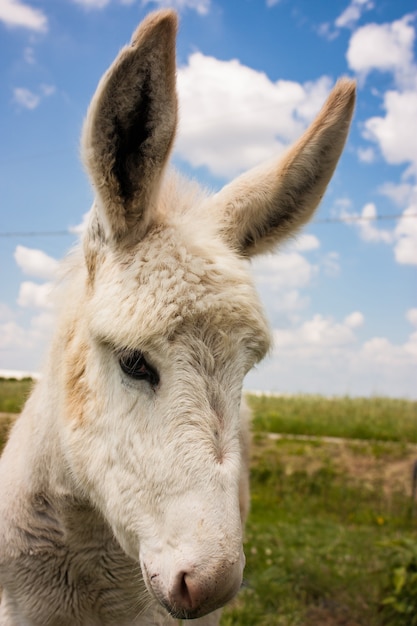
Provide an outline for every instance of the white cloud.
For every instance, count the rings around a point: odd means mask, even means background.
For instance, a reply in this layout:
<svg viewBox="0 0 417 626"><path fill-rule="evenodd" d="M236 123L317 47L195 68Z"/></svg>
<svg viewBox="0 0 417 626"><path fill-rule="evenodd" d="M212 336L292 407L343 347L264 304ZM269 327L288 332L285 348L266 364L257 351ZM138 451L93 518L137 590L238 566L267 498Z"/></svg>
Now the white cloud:
<svg viewBox="0 0 417 626"><path fill-rule="evenodd" d="M40 84L37 94L27 88L19 87L13 89L13 101L21 107L30 110L37 108L43 99L49 97L54 94L56 90L54 86L46 84Z"/></svg>
<svg viewBox="0 0 417 626"><path fill-rule="evenodd" d="M365 122L365 130L364 134L366 138L377 143L386 161L391 164L411 163L412 173L417 174L417 146L416 133L411 130L416 128L417 112L417 91L407 91L402 92L394 91L388 91L384 97L384 107L386 113L385 117L372 117Z"/></svg>
<svg viewBox="0 0 417 626"><path fill-rule="evenodd" d="M13 91L13 100L20 106L27 109L32 110L36 108L39 104L41 99L40 96L35 94L28 89L24 88L15 88Z"/></svg>
<svg viewBox="0 0 417 626"><path fill-rule="evenodd" d="M105 7L109 4L111 0L73 0L73 2L82 6L87 9L101 9Z"/></svg>
<svg viewBox="0 0 417 626"><path fill-rule="evenodd" d="M0 20L10 27L21 27L40 32L46 32L49 24L46 16L40 9L36 9L18 0L0 0Z"/></svg>
<svg viewBox="0 0 417 626"><path fill-rule="evenodd" d="M409 309L406 313L406 318L410 323L411 324L417 328L417 308L412 308L414 309Z"/></svg>
<svg viewBox="0 0 417 626"><path fill-rule="evenodd" d="M10 308L9 306L2 302L0 302L0 322L12 321L13 317L13 312Z"/></svg>
<svg viewBox="0 0 417 626"><path fill-rule="evenodd" d="M284 252L272 255L265 255L254 259L252 265L256 281L259 286L266 286L273 291L281 291L298 289L308 285L317 271L317 267L308 262L302 255L294 251L292 252Z"/></svg>
<svg viewBox="0 0 417 626"><path fill-rule="evenodd" d="M167 7L181 11L187 9L195 10L199 15L207 15L210 9L211 0L141 0L142 7L152 3L159 8ZM71 0L75 3L87 9L102 9L108 6L112 0ZM136 0L119 0L120 4L125 5L129 5L134 4Z"/></svg>
<svg viewBox="0 0 417 626"><path fill-rule="evenodd" d="M342 218L348 221L350 216L354 215L351 210L352 208L352 200L347 197L340 197L335 199L333 208L331 210L331 217L338 219Z"/></svg>
<svg viewBox="0 0 417 626"><path fill-rule="evenodd" d="M338 37L339 35L339 30L334 28L332 24L329 22L324 22L326 23L321 23L316 29L318 35L330 41L332 41Z"/></svg>
<svg viewBox="0 0 417 626"><path fill-rule="evenodd" d="M365 241L373 243L383 243L392 245L395 258L398 264L417 265L417 187L415 187L411 196L409 204L400 217L394 229L390 230L375 227L374 222L377 218L377 210L374 203L369 203L364 206L360 215L342 208L341 215L345 221L358 229L361 238ZM363 220L358 219L360 216Z"/></svg>
<svg viewBox="0 0 417 626"><path fill-rule="evenodd" d="M300 252L304 252L318 249L320 246L320 242L316 236L311 234L303 233L297 236L297 237L290 247L295 250Z"/></svg>
<svg viewBox="0 0 417 626"><path fill-rule="evenodd" d="M57 260L51 257L41 250L29 248L19 245L15 248L14 257L17 264L24 273L30 276L47 280L53 279L56 275L59 264Z"/></svg>
<svg viewBox="0 0 417 626"><path fill-rule="evenodd" d="M274 254L257 257L252 260L251 266L255 281L262 301L266 305L275 321L284 326L289 322L296 323L300 318L300 312L307 309L310 303L309 293L321 271L322 273L333 278L339 274L339 256L337 252L315 255L313 263L306 257L306 253L320 249L320 242L314 235L306 233L300 236L293 242L288 243L283 251Z"/></svg>
<svg viewBox="0 0 417 626"><path fill-rule="evenodd" d="M29 281L25 281L21 283L18 298L18 305L25 308L30 308L49 309L53 308L53 304L51 296L53 287L52 283L47 282L45 283L39 284Z"/></svg>
<svg viewBox="0 0 417 626"><path fill-rule="evenodd" d="M376 228L371 221L356 224L363 240L392 244L395 260L400 264L417 264L417 220L414 216L417 212L417 189L414 184L417 173L417 142L416 138L417 102L417 66L414 59L415 30L414 25L415 16L406 15L402 19L382 25L370 24L359 29L352 35L347 56L350 67L364 77L373 70L383 71L392 73L397 89L390 89L384 94L382 105L385 115L376 115L366 120L363 125L363 137L376 145L385 161L391 165L407 165L400 184L386 183L378 190L404 210L402 216L393 230ZM359 159L366 162L373 162L373 147L358 150ZM376 217L376 208L374 204L368 204L363 208L362 215L369 218Z"/></svg>
<svg viewBox="0 0 417 626"><path fill-rule="evenodd" d="M415 368L417 364L417 330L413 331L403 344L394 344L384 337L372 337L361 344L355 331L364 324L364 315L356 310L340 322L332 318L317 314L309 320L294 324L286 329L274 330L275 347L273 355L247 376L246 387L252 389L262 388L289 393L306 393L371 395L372 394L417 397L415 382ZM413 309L407 312L407 317L417 323L417 310Z"/></svg>
<svg viewBox="0 0 417 626"><path fill-rule="evenodd" d="M415 331L410 335L409 339L405 345L404 348L411 358L413 363L417 366L417 331Z"/></svg>
<svg viewBox="0 0 417 626"><path fill-rule="evenodd" d="M406 206L412 202L414 194L417 193L417 191L413 185L409 183L402 182L397 184L391 182L387 182L380 186L379 193L389 198L397 205L401 207Z"/></svg>
<svg viewBox="0 0 417 626"><path fill-rule="evenodd" d="M176 153L194 167L206 166L215 175L227 178L283 152L284 148L300 134L318 111L330 89L331 83L329 77L322 77L316 81L303 84L290 81L273 82L263 73L242 65L238 60L222 61L196 52L190 56L187 66L180 68L178 72L178 84L181 107L180 129L176 147Z"/></svg>
<svg viewBox="0 0 417 626"><path fill-rule="evenodd" d="M358 229L360 236L364 241L376 243L379 242L383 242L389 244L393 243L395 239L393 231L377 228L375 227L373 222L377 219L377 211L375 203L367 203L363 208L360 214L342 208L341 216L344 221L353 225Z"/></svg>
<svg viewBox="0 0 417 626"><path fill-rule="evenodd" d="M80 223L76 225L69 228L70 232L80 235L85 232L85 231L88 226L90 218L90 211L85 212L83 215Z"/></svg>
<svg viewBox="0 0 417 626"><path fill-rule="evenodd" d="M52 298L53 284L52 280L56 277L59 264L58 261L51 257L41 250L33 249L18 245L15 250L14 257L18 266L27 275L48 280L41 284L30 281L23 281L20 286L18 298L17 302L20 307L41 309L48 310L53 308L53 302ZM39 330L39 324L35 323L34 328Z"/></svg>
<svg viewBox="0 0 417 626"><path fill-rule="evenodd" d="M291 246L288 250L272 255L257 257L251 262L251 266L256 284L261 298L270 311L273 317L281 324L294 323L298 321L300 312L308 307L310 298L301 291L310 286L319 270L318 265L312 263L304 257L301 253ZM319 243L314 236L307 236L302 245L309 249L315 249Z"/></svg>
<svg viewBox="0 0 417 626"><path fill-rule="evenodd" d="M48 97L52 95L56 92L56 90L55 86L43 83L43 84L40 85L40 90L43 96Z"/></svg>
<svg viewBox="0 0 417 626"><path fill-rule="evenodd" d="M404 212L395 229L395 235L396 241L394 251L396 261L401 264L417 265L417 204L415 201L414 204L410 205Z"/></svg>
<svg viewBox="0 0 417 626"><path fill-rule="evenodd" d="M151 4L155 4L159 7L168 7L176 9L179 11L186 9L190 9L195 10L198 14L202 15L206 15L209 11L211 3L211 0L142 0L143 5Z"/></svg>
<svg viewBox="0 0 417 626"><path fill-rule="evenodd" d="M19 315L12 311L5 304L0 303L0 367L4 370L22 370L23 368L28 372L34 372L39 370L40 365L45 346L50 339L54 325L54 316L52 312L48 310L42 310L31 318L28 324L22 325L19 321Z"/></svg>
<svg viewBox="0 0 417 626"><path fill-rule="evenodd" d="M417 265L417 186L402 185L398 186L387 186L385 193L393 194L398 199L402 197L407 199L408 204L398 221L394 229L390 231L388 230L376 228L371 221L363 222L357 222L357 226L360 232L362 239L372 242L382 242L393 245L395 260L400 264ZM377 214L375 205L370 203L363 208L362 215L371 218L376 218Z"/></svg>
<svg viewBox="0 0 417 626"><path fill-rule="evenodd" d="M4 366L11 367L19 367L19 351L25 349L30 352L29 363L24 359L26 368L36 369L39 365L39 355L44 348L51 335L54 322L53 280L56 276L59 264L57 260L51 257L41 250L33 249L18 245L15 250L14 257L19 268L27 275L48 280L40 284L30 281L23 281L20 286L17 303L22 309L38 309L37 313L30 319L30 323L24 327L19 325L17 320L19 315L11 313L0 308L0 322L5 319L4 323L0 325L0 334L3 334L5 345L3 354Z"/></svg>
<svg viewBox="0 0 417 626"><path fill-rule="evenodd" d="M339 259L340 257L338 252L333 251L326 254L322 259L321 264L326 275L333 277L338 276L340 271L340 266Z"/></svg>
<svg viewBox="0 0 417 626"><path fill-rule="evenodd" d="M355 25L365 11L372 9L374 7L374 3L369 0L351 0L349 5L335 21L335 26L339 28L345 28L343 27L351 28Z"/></svg>
<svg viewBox="0 0 417 626"><path fill-rule="evenodd" d="M12 320L10 321L0 322L0 350L3 351L9 349L9 348L16 349L16 347L23 347L27 342L27 338L25 330L16 323L16 322Z"/></svg>
<svg viewBox="0 0 417 626"><path fill-rule="evenodd" d="M36 60L35 59L35 55L33 47L29 46L24 49L23 53L24 61L30 65L31 65L35 64Z"/></svg>
<svg viewBox="0 0 417 626"><path fill-rule="evenodd" d="M376 228L372 222L377 218L377 210L374 203L368 203L363 207L361 215L364 221L358 221L357 223L362 239L369 242L383 242L388 244L393 242L394 236L392 232L387 230Z"/></svg>
<svg viewBox="0 0 417 626"><path fill-rule="evenodd" d="M399 84L409 83L410 73L414 75L413 56L413 50L415 31L412 25L413 16L407 15L401 19L387 24L368 24L356 30L351 37L347 53L347 59L349 67L360 75L365 78L370 71L375 70L394 73Z"/></svg>
<svg viewBox="0 0 417 626"><path fill-rule="evenodd" d="M334 23L326 22L320 24L317 29L318 34L328 40L331 41L338 37L341 28L348 28L352 29L354 28L364 12L370 10L375 6L373 0L352 0L346 8L336 19Z"/></svg>
<svg viewBox="0 0 417 626"><path fill-rule="evenodd" d="M347 327L352 328L350 329L358 328L363 325L364 321L364 317L362 313L357 311L355 311L347 316L344 321Z"/></svg>
<svg viewBox="0 0 417 626"><path fill-rule="evenodd" d="M278 297L277 297L272 305L272 308L275 318L278 313L278 319L288 322L289 319L293 324L299 320L299 315L301 311L306 310L309 305L310 301L308 297L302 295L298 289L293 289L280 292Z"/></svg>
<svg viewBox="0 0 417 626"><path fill-rule="evenodd" d="M30 328L32 333L40 337L45 336L49 338L50 335L55 323L55 314L48 310L44 310L34 316L31 320Z"/></svg>
<svg viewBox="0 0 417 626"><path fill-rule="evenodd" d="M416 34L414 25L415 15L405 15L404 17L391 23L379 24L368 24L355 31L350 40L346 58L350 67L364 80L371 71L390 72L393 76L396 89L390 89L384 94L382 106L386 115L375 115L363 123L363 134L364 138L375 143L379 148L384 159L390 164L409 164L407 175L417 175L417 142L411 129L415 128L417 116L417 66L414 60L414 43ZM371 147L358 149L359 159L363 162L372 162L375 156Z"/></svg>
<svg viewBox="0 0 417 626"><path fill-rule="evenodd" d="M407 365L417 365L417 332L413 332L404 344L400 345L392 344L386 337L376 337L371 339L364 344L361 350L361 357L366 361L370 362L374 365L380 365L385 366L391 369Z"/></svg>
<svg viewBox="0 0 417 626"><path fill-rule="evenodd" d="M361 162L366 163L373 163L375 159L375 152L373 148L372 147L369 147L365 148L358 148L358 157Z"/></svg>
<svg viewBox="0 0 417 626"><path fill-rule="evenodd" d="M325 317L320 314L316 314L312 319L305 322L299 327L295 329L274 330L274 341L277 352L290 350L304 357L311 357L326 350L339 350L341 347L355 342L356 338L353 332L354 325L345 322L341 323L337 323L330 317ZM357 311L354 315L361 315Z"/></svg>

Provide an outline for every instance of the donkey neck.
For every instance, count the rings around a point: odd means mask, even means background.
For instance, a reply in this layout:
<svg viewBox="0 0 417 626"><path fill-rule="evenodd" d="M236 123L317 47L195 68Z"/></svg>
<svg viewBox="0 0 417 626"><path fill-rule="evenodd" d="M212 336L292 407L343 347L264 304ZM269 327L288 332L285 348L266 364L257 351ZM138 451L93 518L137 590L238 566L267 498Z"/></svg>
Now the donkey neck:
<svg viewBox="0 0 417 626"><path fill-rule="evenodd" d="M16 593L24 604L34 597L38 600L40 612L34 623L45 623L63 626L85 623L92 624L134 623L132 614L125 607L136 607L134 611L139 611L138 597L143 591L143 584L139 568L122 550L107 522L80 491L67 468L60 444L58 420L51 409L42 410L42 400L48 392L47 378L38 383L24 410L14 427L12 436L1 460L0 480L3 496L0 502L0 535L7 538L7 547L0 545L0 572L3 583L12 595ZM63 613L59 613L56 621L49 621L48 609L56 594L65 599ZM51 597L51 580L54 580L54 592ZM16 623L26 623L19 615ZM55 396L52 389L49 402Z"/></svg>
<svg viewBox="0 0 417 626"><path fill-rule="evenodd" d="M20 507L30 511L31 507L53 506L62 522L68 517L71 522L70 526L77 528L76 517L80 516L80 523L85 516L87 509L91 509L91 522L97 516L97 525L101 524L99 517L72 475L67 463L63 449L61 432L63 421L62 393L59 378L52 371L59 372L61 363L56 361L57 351L53 346L42 377L36 384L29 399L15 424L1 461L7 471L1 472L0 481L6 488L8 507L13 509ZM59 345L59 333L55 338L55 346Z"/></svg>

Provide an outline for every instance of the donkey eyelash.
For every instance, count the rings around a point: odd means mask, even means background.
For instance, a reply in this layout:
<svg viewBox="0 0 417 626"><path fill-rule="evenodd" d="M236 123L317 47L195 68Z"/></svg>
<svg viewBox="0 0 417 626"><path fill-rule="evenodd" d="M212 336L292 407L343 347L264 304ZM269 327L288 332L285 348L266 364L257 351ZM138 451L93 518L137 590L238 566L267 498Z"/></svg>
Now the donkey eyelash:
<svg viewBox="0 0 417 626"><path fill-rule="evenodd" d="M152 387L156 387L159 383L159 375L156 369L150 365L143 354L140 350L128 350L119 352L118 357L119 364L121 369L126 375L135 380L144 380L149 383Z"/></svg>

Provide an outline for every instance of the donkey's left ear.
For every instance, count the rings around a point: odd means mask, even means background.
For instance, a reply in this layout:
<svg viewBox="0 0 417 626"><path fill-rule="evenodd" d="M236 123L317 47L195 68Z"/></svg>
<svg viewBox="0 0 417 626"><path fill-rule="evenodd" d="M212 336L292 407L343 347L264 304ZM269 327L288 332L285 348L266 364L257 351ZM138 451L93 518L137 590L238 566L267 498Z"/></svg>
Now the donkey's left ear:
<svg viewBox="0 0 417 626"><path fill-rule="evenodd" d="M151 13L142 23L133 36L131 45L123 49L101 80L91 103L84 126L82 140L83 158L98 196L98 215L107 240L117 243L123 241L137 241L146 231L152 218L152 208L158 189L162 172L167 161L175 135L177 115L177 103L175 85L175 39L177 27L177 18L175 12L168 10Z"/></svg>
<svg viewBox="0 0 417 626"><path fill-rule="evenodd" d="M222 236L233 249L243 256L251 256L273 249L278 242L296 232L311 216L320 201L331 178L345 143L354 107L355 97L355 82L343 78L337 83L316 119L298 141L284 156L280 161L258 167L242 175L221 190L215 197L215 205L214 209Z"/></svg>

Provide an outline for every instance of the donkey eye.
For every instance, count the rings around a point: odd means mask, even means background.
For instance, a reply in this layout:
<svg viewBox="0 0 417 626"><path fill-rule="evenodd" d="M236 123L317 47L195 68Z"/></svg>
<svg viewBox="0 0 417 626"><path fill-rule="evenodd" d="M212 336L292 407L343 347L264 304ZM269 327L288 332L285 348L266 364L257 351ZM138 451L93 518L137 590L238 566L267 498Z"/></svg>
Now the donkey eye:
<svg viewBox="0 0 417 626"><path fill-rule="evenodd" d="M156 387L159 382L159 376L156 370L150 366L143 355L141 351L129 351L119 357L119 363L123 372L131 378L137 380L146 380L151 386Z"/></svg>

